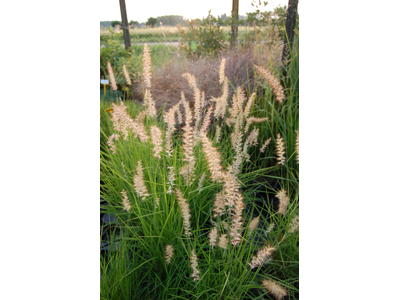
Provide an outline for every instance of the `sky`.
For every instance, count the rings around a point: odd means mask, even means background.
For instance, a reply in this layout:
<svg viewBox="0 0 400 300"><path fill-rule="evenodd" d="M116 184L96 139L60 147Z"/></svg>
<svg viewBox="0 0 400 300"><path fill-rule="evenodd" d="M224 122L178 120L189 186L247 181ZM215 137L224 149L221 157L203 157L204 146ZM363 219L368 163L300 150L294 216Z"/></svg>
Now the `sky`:
<svg viewBox="0 0 400 300"><path fill-rule="evenodd" d="M208 12L211 8L211 14L215 16L225 14L229 15L232 9L232 0L202 0L198 1L192 0L150 0L152 1L125 0L128 21L132 20L140 22L146 22L149 17L156 17L166 15L181 15L185 18L190 18L190 19L206 17ZM100 21L104 21L121 20L121 14L118 0L98 0L96 5L99 5L100 17ZM255 7L251 6L252 0L239 0L239 15L245 15L246 12L251 12L255 11ZM288 0L268 0L267 10L271 10L279 5L283 6L288 4Z"/></svg>

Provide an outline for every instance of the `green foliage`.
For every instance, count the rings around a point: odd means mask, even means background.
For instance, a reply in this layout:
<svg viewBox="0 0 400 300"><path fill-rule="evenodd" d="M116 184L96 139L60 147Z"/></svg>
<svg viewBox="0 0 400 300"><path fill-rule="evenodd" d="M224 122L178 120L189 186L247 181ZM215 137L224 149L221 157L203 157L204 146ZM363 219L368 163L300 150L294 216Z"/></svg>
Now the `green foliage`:
<svg viewBox="0 0 400 300"><path fill-rule="evenodd" d="M111 21L111 25L113 28L117 25L123 26L122 25L121 21Z"/></svg>
<svg viewBox="0 0 400 300"><path fill-rule="evenodd" d="M128 72L131 77L131 80L136 80L139 75L141 60L141 55L133 55L122 46L120 40L122 33L116 33L110 29L109 30L111 34L105 38L102 42L104 46L100 48L100 78L105 79L109 79L107 67L107 62L109 61L113 69L113 70L117 84L124 90L128 91L130 89L126 84L126 80L123 73L123 65L125 65Z"/></svg>
<svg viewBox="0 0 400 300"><path fill-rule="evenodd" d="M180 24L182 24L186 25L187 23L188 22L184 20L183 16L177 15L164 15L166 16L161 16L157 17L158 21L163 23L162 24L162 25L171 26L176 26Z"/></svg>
<svg viewBox="0 0 400 300"><path fill-rule="evenodd" d="M278 7L274 8L274 11L269 11L265 10L268 3L267 1L258 0L258 2L253 0L251 5L255 7L256 11L251 13L247 13L246 24L254 28L255 29L244 35L243 39L242 44L248 44L256 42L256 43L260 42L260 39L269 39L272 35L274 40L276 37L273 35L278 35L282 39L284 38L285 32L286 6L282 7Z"/></svg>
<svg viewBox="0 0 400 300"><path fill-rule="evenodd" d="M227 37L218 23L218 20L212 15L210 10L207 17L203 20L198 19L190 20L187 28L181 26L179 29L181 36L181 42L179 47L184 50L189 57L196 56L203 56L208 55L213 56L217 55L219 51L227 49Z"/></svg>
<svg viewBox="0 0 400 300"><path fill-rule="evenodd" d="M140 24L138 23L140 22L131 20L129 23L129 25L133 26L137 26L136 27Z"/></svg>
<svg viewBox="0 0 400 300"><path fill-rule="evenodd" d="M146 23L146 25L153 27L155 26L158 21L157 18L152 17L148 18L148 19Z"/></svg>

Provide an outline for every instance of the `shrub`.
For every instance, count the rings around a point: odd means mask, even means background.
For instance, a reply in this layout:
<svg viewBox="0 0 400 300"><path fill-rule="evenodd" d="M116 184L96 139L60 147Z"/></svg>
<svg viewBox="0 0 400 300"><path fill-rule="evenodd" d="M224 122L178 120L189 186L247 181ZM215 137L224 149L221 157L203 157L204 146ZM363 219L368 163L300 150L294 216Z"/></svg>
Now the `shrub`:
<svg viewBox="0 0 400 300"><path fill-rule="evenodd" d="M227 49L227 37L218 23L218 19L211 15L211 9L204 20L196 19L188 21L188 27L179 26L179 30L181 35L181 41L179 47L184 50L188 57L209 55L213 56L217 55L219 51Z"/></svg>
<svg viewBox="0 0 400 300"><path fill-rule="evenodd" d="M124 75L123 70L123 66L124 64L129 75L133 81L137 79L139 75L140 63L141 56L133 55L122 46L120 40L122 33L116 33L110 29L111 34L103 39L103 46L100 47L100 78L105 79L105 78L109 79L109 76L107 68L107 62L110 62L115 76L116 82L120 89L124 91L130 91L130 89L126 83L128 83Z"/></svg>
<svg viewBox="0 0 400 300"><path fill-rule="evenodd" d="M153 94L158 110L166 104L166 109L171 107L180 101L181 90L188 101L193 102L193 90L189 88L186 81L182 76L183 73L191 73L197 78L203 78L198 83L198 87L205 92L206 102L213 97L218 97L220 93L220 86L218 82L218 72L220 63L222 58L226 58L226 75L230 81L228 97L231 99L235 87L239 86L246 90L248 96L255 90L259 84L255 79L255 71L252 64L258 64L266 67L276 75L281 63L281 49L258 46L238 49L236 48L228 52L220 53L220 57L216 57L212 58L204 57L188 59L182 59L182 57L175 57L168 63L154 70L152 89ZM140 81L135 88L134 95L136 100L143 101L143 91L142 84ZM257 90L258 95L262 92L262 88Z"/></svg>

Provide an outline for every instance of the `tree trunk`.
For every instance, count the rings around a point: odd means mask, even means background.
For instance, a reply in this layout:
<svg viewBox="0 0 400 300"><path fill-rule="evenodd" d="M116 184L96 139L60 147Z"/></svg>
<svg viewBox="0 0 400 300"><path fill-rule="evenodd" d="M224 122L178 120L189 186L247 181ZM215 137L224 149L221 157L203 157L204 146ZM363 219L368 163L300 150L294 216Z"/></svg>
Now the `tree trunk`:
<svg viewBox="0 0 400 300"><path fill-rule="evenodd" d="M290 45L290 49L292 49L294 36L294 30L296 23L297 14L298 0L289 0L289 2L287 12L285 28L286 30L286 34L284 38L284 46L283 50L282 61L284 64L282 75L283 75L283 79L286 77L287 73L288 64L287 60L289 57L290 53L289 49L289 45Z"/></svg>
<svg viewBox="0 0 400 300"><path fill-rule="evenodd" d="M124 42L126 50L130 50L128 49L132 47L131 46L129 31L127 16L125 1L126 0L119 0L120 4L120 8L122 21L122 26L121 26L123 30Z"/></svg>
<svg viewBox="0 0 400 300"><path fill-rule="evenodd" d="M232 0L232 15L231 34L231 48L233 48L236 44L238 32L239 10L238 12L239 6L239 0Z"/></svg>

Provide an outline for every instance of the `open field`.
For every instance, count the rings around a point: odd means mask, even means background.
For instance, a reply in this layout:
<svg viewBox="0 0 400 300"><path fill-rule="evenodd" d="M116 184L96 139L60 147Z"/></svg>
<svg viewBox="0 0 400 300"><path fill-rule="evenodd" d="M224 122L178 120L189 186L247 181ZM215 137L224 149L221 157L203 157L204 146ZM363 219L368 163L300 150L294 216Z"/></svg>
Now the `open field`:
<svg viewBox="0 0 400 300"><path fill-rule="evenodd" d="M161 27L149 28L151 27L143 28L135 28L130 30L131 43L157 42L180 42L180 36L178 27L168 27ZM254 28L249 26L239 26L238 31L238 40L243 39L244 35L250 32L254 32ZM109 29L100 29L100 41L104 41L108 37L113 36ZM231 28L227 26L223 26L222 28L224 32L227 36L230 36ZM115 33L122 33L121 29L115 31ZM123 37L121 35L120 40L123 41Z"/></svg>

